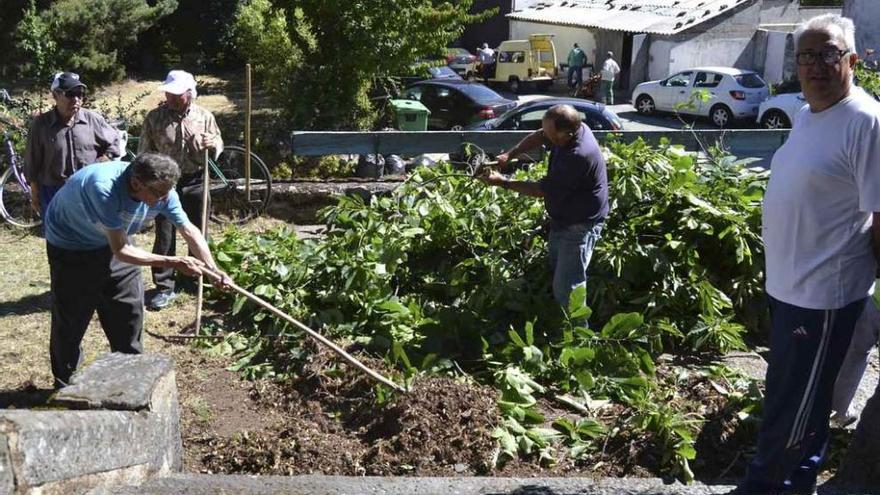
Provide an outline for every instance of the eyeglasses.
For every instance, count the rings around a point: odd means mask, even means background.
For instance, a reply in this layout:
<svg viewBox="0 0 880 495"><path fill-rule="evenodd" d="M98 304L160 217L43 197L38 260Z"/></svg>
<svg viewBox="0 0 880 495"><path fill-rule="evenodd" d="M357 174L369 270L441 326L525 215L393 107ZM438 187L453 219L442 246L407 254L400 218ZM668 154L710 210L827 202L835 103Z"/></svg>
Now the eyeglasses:
<svg viewBox="0 0 880 495"><path fill-rule="evenodd" d="M85 92L81 89L70 89L72 90L65 91L64 94L65 97L71 99L75 98L84 99L85 95Z"/></svg>
<svg viewBox="0 0 880 495"><path fill-rule="evenodd" d="M809 66L815 64L818 59L826 65L834 65L840 62L844 55L850 51L847 49L843 50L835 49L830 49L819 52L810 51L796 52L796 61L799 66Z"/></svg>
<svg viewBox="0 0 880 495"><path fill-rule="evenodd" d="M170 189L166 190L157 189L153 186L145 182L141 182L142 186L155 197L160 200L168 196Z"/></svg>

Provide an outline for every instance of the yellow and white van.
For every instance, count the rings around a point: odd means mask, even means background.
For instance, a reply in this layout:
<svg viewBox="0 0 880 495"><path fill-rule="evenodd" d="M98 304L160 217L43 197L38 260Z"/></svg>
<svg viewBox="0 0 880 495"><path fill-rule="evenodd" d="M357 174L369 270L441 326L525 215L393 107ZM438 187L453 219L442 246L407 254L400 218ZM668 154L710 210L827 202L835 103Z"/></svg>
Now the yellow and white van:
<svg viewBox="0 0 880 495"><path fill-rule="evenodd" d="M527 40L509 40L501 42L495 52L495 61L494 66L484 69L482 73L483 78L490 82L506 84L512 92L517 92L525 86L530 86L542 90L546 90L552 85L553 79L557 74L557 56L552 34L531 34Z"/></svg>

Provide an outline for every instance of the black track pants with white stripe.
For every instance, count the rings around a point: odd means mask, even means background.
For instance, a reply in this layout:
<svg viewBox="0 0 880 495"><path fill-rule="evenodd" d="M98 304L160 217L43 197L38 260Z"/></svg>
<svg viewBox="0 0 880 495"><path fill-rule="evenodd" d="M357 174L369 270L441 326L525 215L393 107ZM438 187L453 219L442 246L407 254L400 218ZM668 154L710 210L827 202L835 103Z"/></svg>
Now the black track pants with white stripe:
<svg viewBox="0 0 880 495"><path fill-rule="evenodd" d="M854 328L868 298L859 300L839 309L829 310L804 309L769 297L772 329L769 365L767 372L762 424L759 432L757 453L749 465L746 485L756 493L782 489L787 481L799 485L807 485L815 480L816 472L822 463L829 434L829 420L834 383L852 338Z"/></svg>

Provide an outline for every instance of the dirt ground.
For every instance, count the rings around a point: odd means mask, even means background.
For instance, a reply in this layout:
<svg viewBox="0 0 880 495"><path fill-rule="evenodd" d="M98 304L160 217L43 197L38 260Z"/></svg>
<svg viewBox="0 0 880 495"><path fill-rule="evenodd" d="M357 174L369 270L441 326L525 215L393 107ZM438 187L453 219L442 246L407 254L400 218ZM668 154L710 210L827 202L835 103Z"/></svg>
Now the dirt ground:
<svg viewBox="0 0 880 495"><path fill-rule="evenodd" d="M651 459L639 459L634 454L644 450L644 439L635 438L612 443L590 462L563 462L546 470L535 460L512 460L501 470L490 470L495 441L490 435L500 420L493 389L450 378L418 378L411 393L377 405L372 383L348 369L336 366L334 357L318 350L296 380L282 385L267 380L248 382L227 369L232 359L169 337L193 322L195 311L194 295L182 293L169 309L146 313L144 344L147 352L167 354L175 360L181 405L186 470L193 472L276 474L319 473L353 475L534 475L650 475L642 465L654 463ZM27 400L46 399L52 384L48 356L49 303L48 267L42 238L0 226L0 363L0 407L27 407ZM88 330L83 345L86 363L109 349L96 319ZM136 235L135 243L150 247L152 232ZM264 229L276 226L278 221L260 220L249 228ZM206 320L221 315L225 308L207 308ZM146 286L150 287L149 271L144 270ZM545 406L554 415L566 414ZM382 362L370 363L381 369Z"/></svg>

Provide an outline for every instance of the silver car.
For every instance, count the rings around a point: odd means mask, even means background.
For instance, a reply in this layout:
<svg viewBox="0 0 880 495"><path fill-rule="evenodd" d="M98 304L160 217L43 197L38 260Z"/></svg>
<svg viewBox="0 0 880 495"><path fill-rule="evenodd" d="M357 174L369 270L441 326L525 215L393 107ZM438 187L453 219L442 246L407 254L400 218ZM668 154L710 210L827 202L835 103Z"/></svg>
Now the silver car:
<svg viewBox="0 0 880 495"><path fill-rule="evenodd" d="M726 67L700 67L679 72L659 81L652 81L639 84L633 93L634 106L638 112L647 115L660 111L671 112L708 117L717 127L726 127L739 119L754 120L758 113L760 103L769 96L769 88L760 76L755 72ZM693 96L696 91L706 91L708 98L704 99Z"/></svg>

